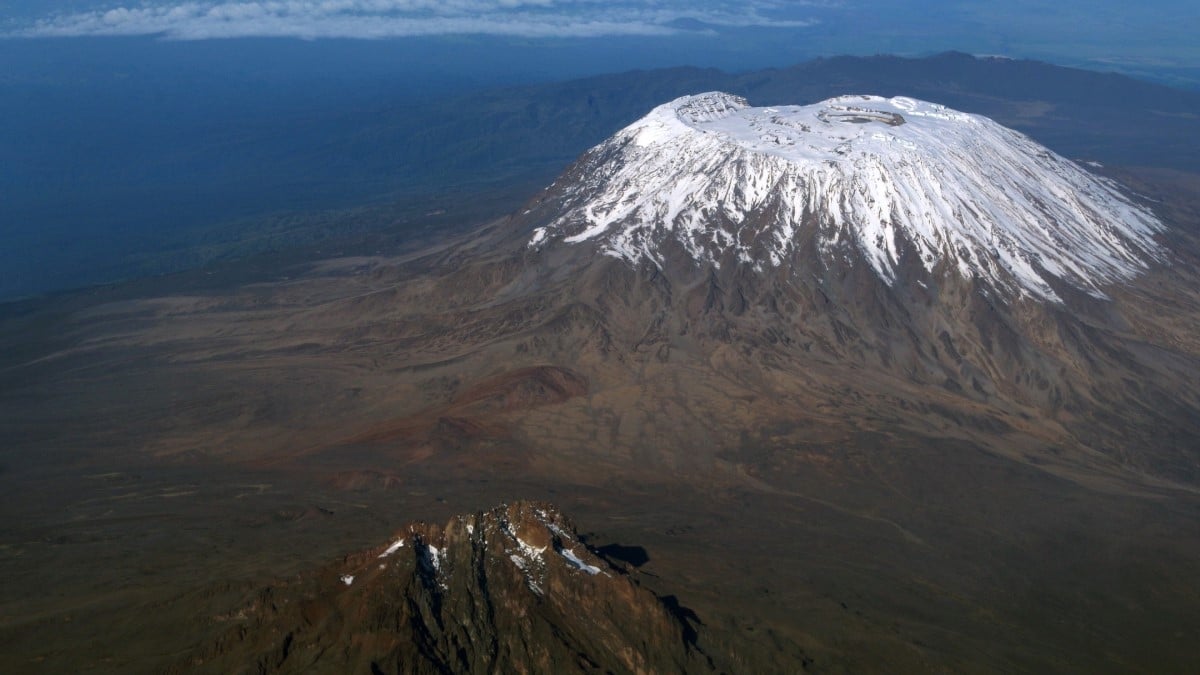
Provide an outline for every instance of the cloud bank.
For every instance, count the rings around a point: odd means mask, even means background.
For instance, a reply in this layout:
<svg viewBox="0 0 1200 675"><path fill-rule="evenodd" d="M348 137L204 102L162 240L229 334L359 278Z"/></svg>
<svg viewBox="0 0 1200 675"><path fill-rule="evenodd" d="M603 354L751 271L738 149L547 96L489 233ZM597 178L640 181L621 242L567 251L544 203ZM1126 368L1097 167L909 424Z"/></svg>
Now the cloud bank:
<svg viewBox="0 0 1200 675"><path fill-rule="evenodd" d="M562 37L646 36L709 32L716 28L743 27L799 28L816 23L796 13L812 3L783 0L711 0L704 2L681 0L296 0L227 1L210 0L108 7L91 11L50 15L8 32L7 37L48 37L156 35L181 40L250 37L341 38L374 39L413 36L476 34L537 38Z"/></svg>

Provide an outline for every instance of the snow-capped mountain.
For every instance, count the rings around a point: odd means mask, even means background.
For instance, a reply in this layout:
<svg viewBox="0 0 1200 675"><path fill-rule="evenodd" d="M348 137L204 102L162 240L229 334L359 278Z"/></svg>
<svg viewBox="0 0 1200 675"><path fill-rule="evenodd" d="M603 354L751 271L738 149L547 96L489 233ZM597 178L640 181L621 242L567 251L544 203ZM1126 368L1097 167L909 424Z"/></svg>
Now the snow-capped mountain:
<svg viewBox="0 0 1200 675"><path fill-rule="evenodd" d="M956 273L997 290L1056 301L1055 279L1101 298L1107 285L1130 279L1164 256L1154 237L1164 227L1153 214L1124 196L1116 185L990 119L903 97L843 96L807 106L753 107L739 97L716 92L683 97L658 107L589 152L563 184L555 186L554 220L534 231L529 246L592 244L604 253L638 263L663 264L665 247L678 244L695 260L716 266L745 264L760 270L781 267L807 247L816 247L821 263L830 268L863 261L884 281L893 285L904 268L918 263L928 274Z"/></svg>

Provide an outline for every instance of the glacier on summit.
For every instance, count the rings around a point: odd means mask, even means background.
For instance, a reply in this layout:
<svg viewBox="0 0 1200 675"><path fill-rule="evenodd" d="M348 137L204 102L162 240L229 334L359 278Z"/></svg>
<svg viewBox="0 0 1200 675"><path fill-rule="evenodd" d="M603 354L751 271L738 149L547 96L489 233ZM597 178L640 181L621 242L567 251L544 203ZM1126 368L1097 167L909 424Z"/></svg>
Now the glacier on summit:
<svg viewBox="0 0 1200 675"><path fill-rule="evenodd" d="M1060 298L1050 282L1054 278L1102 299L1105 285L1133 278L1164 256L1154 237L1164 226L1151 212L1124 196L1117 185L988 118L905 97L844 96L805 106L752 107L743 99L723 92L682 97L659 107L592 150L581 161L580 179L562 187L562 215L534 231L529 247L594 242L603 253L628 260L663 265L663 243L672 239L698 261L718 266L727 261L762 269L781 266L804 246L816 245L826 266L842 265L856 249L881 279L895 284L902 261L915 257L929 274L952 270L996 289L1057 302Z"/></svg>

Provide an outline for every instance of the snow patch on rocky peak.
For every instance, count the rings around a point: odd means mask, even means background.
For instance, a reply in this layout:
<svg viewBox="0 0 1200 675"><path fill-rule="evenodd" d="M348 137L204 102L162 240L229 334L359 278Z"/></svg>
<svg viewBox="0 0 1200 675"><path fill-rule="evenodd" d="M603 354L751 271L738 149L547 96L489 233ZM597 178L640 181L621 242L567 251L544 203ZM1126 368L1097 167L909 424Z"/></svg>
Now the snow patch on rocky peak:
<svg viewBox="0 0 1200 675"><path fill-rule="evenodd" d="M570 549L564 547L559 552L574 568L593 576L599 574L602 570L598 567L589 564L585 562L576 554Z"/></svg>
<svg viewBox="0 0 1200 675"><path fill-rule="evenodd" d="M406 541L406 537L401 537L388 546L381 554L376 557L380 558L386 558L405 546Z"/></svg>
<svg viewBox="0 0 1200 675"><path fill-rule="evenodd" d="M827 265L843 265L855 248L881 279L893 285L903 260L911 255L928 272L950 269L995 288L1049 300L1059 300L1049 281L1058 279L1100 298L1105 286L1140 274L1164 255L1153 236L1164 227L1152 213L1126 198L1116 185L988 118L905 97L843 96L806 106L751 107L743 98L717 92L680 98L657 108L586 155L580 181L562 186L564 211L551 225L534 230L530 247L595 242L603 253L631 261L664 264L664 244L673 239L698 261L717 266L726 259L759 268L779 267L811 240ZM819 228L815 238L801 236L810 227Z"/></svg>

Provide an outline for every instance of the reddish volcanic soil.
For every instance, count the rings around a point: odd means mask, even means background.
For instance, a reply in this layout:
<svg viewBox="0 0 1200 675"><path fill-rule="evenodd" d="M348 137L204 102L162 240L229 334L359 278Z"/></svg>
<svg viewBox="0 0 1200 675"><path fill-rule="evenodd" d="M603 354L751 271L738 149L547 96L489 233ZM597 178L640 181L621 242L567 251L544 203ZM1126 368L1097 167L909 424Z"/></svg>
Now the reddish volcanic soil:
<svg viewBox="0 0 1200 675"><path fill-rule="evenodd" d="M512 259L486 251L498 235L401 258L354 258L278 270L274 277L228 287L184 277L73 294L5 308L0 333L0 672L159 672L220 641L239 622L238 611L281 580L304 584L351 553L380 545L410 520L437 522L522 499L547 500L572 517L586 543L627 572L631 585L673 602L717 667L742 672L1196 672L1200 667L1200 494L1194 438L1179 413L1195 403L1190 374L1200 360L1200 292L1163 299L1154 286L1195 282L1189 269L1160 271L1118 301L1120 333L1097 320L1071 335L1037 324L1044 362L1073 366L1017 373L1006 390L999 372L958 376L913 372L864 352L842 323L870 314L867 295L835 297L838 308L784 328L762 325L736 301L740 289L702 279L691 286L598 264L575 277L533 279ZM941 367L981 357L986 347L946 337L923 363ZM1185 177L1144 173L1136 177L1165 198ZM1177 214L1200 213L1193 198L1177 194L1166 208ZM1111 418L1112 401L1144 400L1127 418ZM1081 343L1106 346L1093 363L1073 351ZM1034 347L1019 343L1010 364Z"/></svg>

